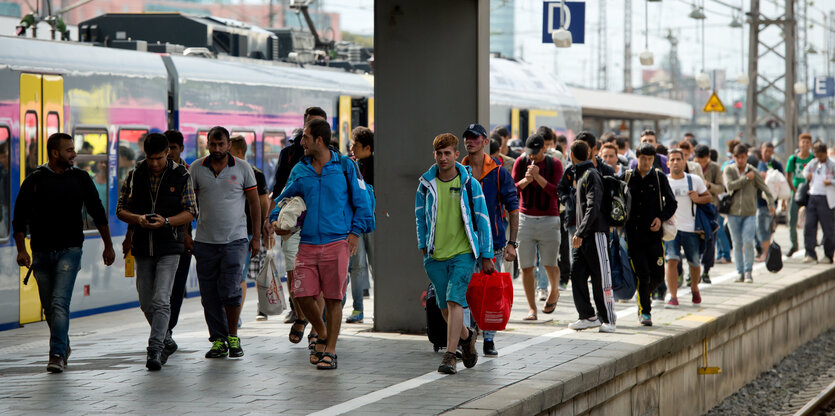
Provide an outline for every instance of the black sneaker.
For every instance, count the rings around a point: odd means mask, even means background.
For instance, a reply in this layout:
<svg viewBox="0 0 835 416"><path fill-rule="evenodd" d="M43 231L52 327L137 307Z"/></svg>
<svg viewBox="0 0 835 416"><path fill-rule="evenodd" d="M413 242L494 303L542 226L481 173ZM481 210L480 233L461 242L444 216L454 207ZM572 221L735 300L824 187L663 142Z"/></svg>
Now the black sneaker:
<svg viewBox="0 0 835 416"><path fill-rule="evenodd" d="M792 255L796 253L799 250L795 247L791 247L787 253L786 254L787 257L792 257Z"/></svg>
<svg viewBox="0 0 835 416"><path fill-rule="evenodd" d="M477 333L469 329L468 328L469 336L466 340L462 339L459 339L459 345L461 348L462 356L462 360L466 368L471 368L476 365L478 358L477 350L476 347Z"/></svg>
<svg viewBox="0 0 835 416"><path fill-rule="evenodd" d="M485 340L484 343L483 348L483 352L485 357L496 357L498 356L498 352L495 348L495 346L494 341L490 340L490 341Z"/></svg>
<svg viewBox="0 0 835 416"><path fill-rule="evenodd" d="M146 368L150 371L156 371L160 370L162 366L161 357L161 350L154 350L149 347L147 351L147 355Z"/></svg>
<svg viewBox="0 0 835 416"><path fill-rule="evenodd" d="M707 284L711 284L712 283L708 274L707 273L703 273L701 276L701 283Z"/></svg>
<svg viewBox="0 0 835 416"><path fill-rule="evenodd" d="M229 357L238 358L244 356L244 352L241 347L240 340L239 336L233 336L229 335L227 339L229 347Z"/></svg>
<svg viewBox="0 0 835 416"><path fill-rule="evenodd" d="M163 342L164 346L164 350L163 350L166 356L169 356L178 350L178 344L170 337L166 337Z"/></svg>
<svg viewBox="0 0 835 416"><path fill-rule="evenodd" d="M224 358L229 355L229 351L225 339L217 339L213 341L212 348L205 354L205 358Z"/></svg>

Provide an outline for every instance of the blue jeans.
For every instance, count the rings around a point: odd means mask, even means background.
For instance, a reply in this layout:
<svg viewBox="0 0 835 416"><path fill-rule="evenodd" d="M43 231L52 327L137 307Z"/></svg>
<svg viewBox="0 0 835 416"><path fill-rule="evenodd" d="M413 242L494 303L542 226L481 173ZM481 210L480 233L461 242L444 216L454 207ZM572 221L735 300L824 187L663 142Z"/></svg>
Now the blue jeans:
<svg viewBox="0 0 835 416"><path fill-rule="evenodd" d="M373 260L373 246L372 244L373 232L364 234L359 238L357 252L350 260L349 274L351 286L352 303L353 311L364 312L363 297L363 291L370 288L370 277L369 279L370 270ZM343 307L347 299L347 294L343 301Z"/></svg>
<svg viewBox="0 0 835 416"><path fill-rule="evenodd" d="M50 355L59 355L65 358L69 343L69 338L68 334L70 314L69 309L75 282L80 266L82 251L81 247L73 247L62 250L49 252L33 252L32 270L38 285L40 299L50 331Z"/></svg>
<svg viewBox="0 0 835 416"><path fill-rule="evenodd" d="M547 290L549 283L548 277L545 268L545 266L541 264L541 260L540 258L538 248L537 251L537 257L536 266L534 270L534 273L536 285L536 289L542 289Z"/></svg>
<svg viewBox="0 0 835 416"><path fill-rule="evenodd" d="M731 260L731 253L730 240L729 240L725 230L725 219L721 214L718 218L719 227L716 234L716 259L718 260L722 258L729 260Z"/></svg>
<svg viewBox="0 0 835 416"><path fill-rule="evenodd" d="M755 215L747 216L728 215L727 219L733 241L734 261L738 273L751 272L753 267L755 253L754 250L754 240L756 229L756 219Z"/></svg>
<svg viewBox="0 0 835 416"><path fill-rule="evenodd" d="M210 335L210 341L225 339L229 334L229 330L225 306L242 306L241 276L247 251L248 241L245 237L225 244L214 244L195 241L193 250L196 261L196 269L204 315Z"/></svg>

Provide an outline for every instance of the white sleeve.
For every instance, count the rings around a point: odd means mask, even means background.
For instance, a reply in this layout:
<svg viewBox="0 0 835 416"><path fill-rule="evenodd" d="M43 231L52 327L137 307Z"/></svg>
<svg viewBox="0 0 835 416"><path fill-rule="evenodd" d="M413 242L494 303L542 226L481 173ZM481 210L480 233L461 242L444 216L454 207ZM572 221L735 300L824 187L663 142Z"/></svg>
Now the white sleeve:
<svg viewBox="0 0 835 416"><path fill-rule="evenodd" d="M695 175L690 175L693 179L694 183L694 189L697 193L701 194L705 192L707 192L707 190L706 186L704 182L699 176Z"/></svg>

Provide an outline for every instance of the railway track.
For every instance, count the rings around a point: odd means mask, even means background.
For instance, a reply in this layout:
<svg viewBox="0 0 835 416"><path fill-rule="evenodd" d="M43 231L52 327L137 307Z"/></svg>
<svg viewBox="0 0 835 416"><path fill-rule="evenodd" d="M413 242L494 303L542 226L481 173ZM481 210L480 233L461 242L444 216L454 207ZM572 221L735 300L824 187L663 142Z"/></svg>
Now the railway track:
<svg viewBox="0 0 835 416"><path fill-rule="evenodd" d="M830 369L827 373L822 374L816 381L807 386L805 390L796 394L785 408L784 415L805 416L835 415L835 369Z"/></svg>

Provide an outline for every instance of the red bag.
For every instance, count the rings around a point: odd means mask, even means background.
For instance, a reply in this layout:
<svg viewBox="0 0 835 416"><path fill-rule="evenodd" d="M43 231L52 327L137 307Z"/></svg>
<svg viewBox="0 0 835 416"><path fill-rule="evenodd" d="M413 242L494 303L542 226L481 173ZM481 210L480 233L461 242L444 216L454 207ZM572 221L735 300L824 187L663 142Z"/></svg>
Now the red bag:
<svg viewBox="0 0 835 416"><path fill-rule="evenodd" d="M471 278L466 295L466 299L476 323L483 330L504 330L509 320L513 299L513 292L512 281L510 273L502 273L496 272L492 274L474 273Z"/></svg>

